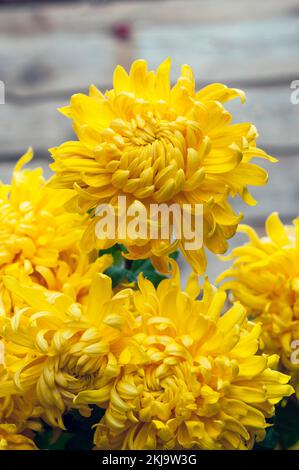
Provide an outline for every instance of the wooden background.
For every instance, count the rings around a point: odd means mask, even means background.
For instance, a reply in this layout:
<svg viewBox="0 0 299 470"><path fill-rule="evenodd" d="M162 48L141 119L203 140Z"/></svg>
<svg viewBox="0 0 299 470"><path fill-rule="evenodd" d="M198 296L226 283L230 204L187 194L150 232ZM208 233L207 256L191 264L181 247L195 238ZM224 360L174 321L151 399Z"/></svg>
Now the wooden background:
<svg viewBox="0 0 299 470"><path fill-rule="evenodd" d="M112 2L41 2L29 3L8 1L0 3L0 78L5 84L6 103L0 106L0 179L7 182L14 163L30 144L34 147L36 154L35 164L40 164L47 170L49 159L47 149L72 137L70 122L55 110L66 103L72 93L87 91L89 84L94 83L104 90L110 86L113 69L118 62L127 68L134 58L145 58L154 69L167 55L173 58L173 79L178 75L180 64L187 63L194 68L199 85L221 81L231 86L242 88L247 92L247 102L245 106L237 102L229 104L229 109L234 112L235 121L253 121L260 132L259 145L280 159L280 164L268 165L270 176L269 186L252 191L260 201L258 206L250 209L238 202L235 206L244 212L246 221L261 230L266 216L273 210L279 211L284 221L289 222L298 214L299 189L298 185L299 163L299 106L291 103L291 82L299 78L299 0L141 0ZM212 279L224 266L210 256L209 274ZM231 247L240 240L238 236L233 239Z"/></svg>

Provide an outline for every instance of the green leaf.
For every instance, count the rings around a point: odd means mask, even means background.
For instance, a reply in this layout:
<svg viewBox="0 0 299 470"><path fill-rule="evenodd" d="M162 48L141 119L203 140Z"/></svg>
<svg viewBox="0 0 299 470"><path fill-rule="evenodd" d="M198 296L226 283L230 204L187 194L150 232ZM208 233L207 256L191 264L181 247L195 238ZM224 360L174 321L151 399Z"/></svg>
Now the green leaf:
<svg viewBox="0 0 299 470"><path fill-rule="evenodd" d="M273 427L269 427L266 431L266 435L265 439L261 442L256 443L254 447L254 450L273 450L276 446L278 443L278 435L274 427L272 426Z"/></svg>
<svg viewBox="0 0 299 470"><path fill-rule="evenodd" d="M122 255L123 252L126 252L126 250L124 246L119 244L115 244L115 245L108 249L102 250L99 251L99 256L101 256L105 254L112 254L114 261L114 265L121 266L123 263L124 265L124 259Z"/></svg>
<svg viewBox="0 0 299 470"><path fill-rule="evenodd" d="M162 280L166 279L166 276L162 275L154 270L145 270L143 271L143 275L146 279L150 280L155 287L159 287L158 286Z"/></svg>
<svg viewBox="0 0 299 470"><path fill-rule="evenodd" d="M94 432L93 425L98 424L106 411L96 406L94 406L90 417L84 417L76 410L72 410L64 416L64 424L68 431L62 431L56 438L57 429L54 429L45 424L42 432L37 434L35 440L36 444L39 449L56 450L89 450L93 448L93 436Z"/></svg>
<svg viewBox="0 0 299 470"><path fill-rule="evenodd" d="M129 281L130 282L135 282L136 278L134 274L126 268L122 267L115 266L113 265L105 271L105 274L109 276L112 280L112 286L113 288L117 287L120 283Z"/></svg>
<svg viewBox="0 0 299 470"><path fill-rule="evenodd" d="M123 282L137 282L138 275L142 272L144 276L148 279L157 287L162 280L166 278L166 276L162 275L156 271L149 259L143 260L125 260L121 253L127 252L124 246L116 243L114 246L106 250L100 250L99 255L108 254L112 254L114 261L113 265L106 270L105 274L111 277L113 289ZM178 258L178 251L169 256L174 259Z"/></svg>

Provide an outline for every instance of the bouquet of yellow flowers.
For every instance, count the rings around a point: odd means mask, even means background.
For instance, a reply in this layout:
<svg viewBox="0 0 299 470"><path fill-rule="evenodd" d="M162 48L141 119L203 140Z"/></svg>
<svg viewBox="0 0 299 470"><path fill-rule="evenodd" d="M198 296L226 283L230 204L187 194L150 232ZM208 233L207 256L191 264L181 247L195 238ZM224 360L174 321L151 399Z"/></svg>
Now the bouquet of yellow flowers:
<svg viewBox="0 0 299 470"><path fill-rule="evenodd" d="M29 170L24 167L33 157L31 148L16 164L10 185L0 185L0 449L172 449L248 450L269 436L275 412L282 413L281 401L299 390L299 361L294 360L294 341L299 343L299 321L298 220L290 227L284 227L275 213L266 222L267 237L259 238L252 228L240 225L242 214L236 214L230 204L229 198L239 196L249 205L256 204L247 187L267 183L267 172L251 160L255 158L277 161L256 146L257 130L251 123L231 124L232 116L225 108L225 102L238 97L244 102L244 92L216 83L196 91L192 69L185 64L177 83L170 85L170 59L163 62L155 72L148 70L144 59L133 62L129 75L120 65L114 71L113 88L103 93L91 85L89 95L76 94L61 112L72 120L77 139L51 149L53 176L46 182L40 168ZM251 240L231 253L235 264L219 277L217 288L202 276L207 269L206 250L222 255L228 250L228 241L238 229L245 231ZM193 269L184 289L181 285L178 255L182 255Z"/></svg>

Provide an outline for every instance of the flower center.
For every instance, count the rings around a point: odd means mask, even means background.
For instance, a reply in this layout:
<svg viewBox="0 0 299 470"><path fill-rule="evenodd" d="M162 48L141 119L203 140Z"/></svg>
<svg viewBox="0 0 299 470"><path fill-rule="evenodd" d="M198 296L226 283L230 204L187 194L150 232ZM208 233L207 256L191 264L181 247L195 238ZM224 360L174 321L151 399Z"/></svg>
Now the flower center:
<svg viewBox="0 0 299 470"><path fill-rule="evenodd" d="M110 127L102 132L103 141L97 149L98 161L103 162L103 157L106 161L106 169L111 170L111 181L114 187L141 199L152 197L157 202L169 200L176 194L183 190L187 180L191 178L199 168L198 164L194 165L198 150L202 142L202 133L198 123L184 117L180 117L170 120L160 119L150 113L144 116L135 116L130 122L119 119L112 121Z"/></svg>

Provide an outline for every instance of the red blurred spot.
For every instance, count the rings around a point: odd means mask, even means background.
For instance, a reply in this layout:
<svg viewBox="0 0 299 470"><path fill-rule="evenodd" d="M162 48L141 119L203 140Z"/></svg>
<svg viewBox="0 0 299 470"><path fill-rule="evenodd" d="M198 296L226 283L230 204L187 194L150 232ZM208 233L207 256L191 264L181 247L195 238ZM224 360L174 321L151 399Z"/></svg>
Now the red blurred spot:
<svg viewBox="0 0 299 470"><path fill-rule="evenodd" d="M126 23L119 23L115 25L114 25L112 29L113 34L119 39L122 40L128 40L131 38L132 34L132 28L130 24Z"/></svg>

